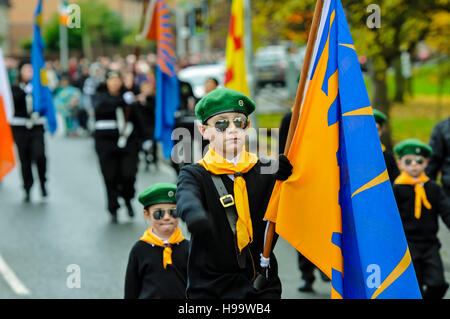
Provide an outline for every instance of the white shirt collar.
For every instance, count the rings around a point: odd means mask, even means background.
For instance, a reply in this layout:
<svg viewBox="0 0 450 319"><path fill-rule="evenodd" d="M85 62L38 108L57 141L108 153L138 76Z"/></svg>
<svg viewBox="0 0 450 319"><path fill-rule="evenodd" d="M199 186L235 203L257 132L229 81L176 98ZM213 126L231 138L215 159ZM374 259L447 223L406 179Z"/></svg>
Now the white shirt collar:
<svg viewBox="0 0 450 319"><path fill-rule="evenodd" d="M239 162L240 154L242 153L238 153L236 157L235 157L230 160L226 159L227 161L231 163L235 166L237 166L238 160Z"/></svg>
<svg viewBox="0 0 450 319"><path fill-rule="evenodd" d="M241 154L241 153L242 152L238 153L236 157L235 157L230 160L229 160L225 158L228 162L232 163L233 165L237 167L238 162ZM234 181L235 178L233 174L228 174L227 176L232 180Z"/></svg>
<svg viewBox="0 0 450 319"><path fill-rule="evenodd" d="M164 242L166 245L168 243L168 239L163 239L156 235L153 231L153 229L151 229L152 234L160 240Z"/></svg>

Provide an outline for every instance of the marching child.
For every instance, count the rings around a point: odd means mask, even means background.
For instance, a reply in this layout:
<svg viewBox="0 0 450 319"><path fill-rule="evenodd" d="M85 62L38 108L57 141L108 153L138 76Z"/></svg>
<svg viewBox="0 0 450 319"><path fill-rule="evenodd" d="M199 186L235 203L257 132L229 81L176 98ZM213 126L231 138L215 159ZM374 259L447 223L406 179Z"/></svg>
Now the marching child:
<svg viewBox="0 0 450 319"><path fill-rule="evenodd" d="M168 183L158 183L148 188L139 195L138 200L144 206L143 215L152 224L134 246L130 252L125 281L125 299L185 299L188 246L189 241L184 238L178 224L178 218L175 199L176 185Z"/></svg>
<svg viewBox="0 0 450 319"><path fill-rule="evenodd" d="M424 172L432 151L431 147L417 139L407 139L396 145L394 151L398 158L398 163L401 173L394 181L393 189L403 225L419 285L424 299L433 298L442 299L449 285L445 280L443 266L439 251L441 245L437 236L438 228L438 216L440 216L446 225L450 228L450 202L439 185L428 178Z"/></svg>
<svg viewBox="0 0 450 319"><path fill-rule="evenodd" d="M280 156L277 170L269 168L275 163L261 161L256 155L245 151L245 145L248 128L250 124L248 117L255 109L255 103L245 95L237 91L226 88L220 88L210 92L198 102L195 108L196 117L200 122L198 128L203 137L209 141L209 149L200 162L182 167L178 178L177 199L177 209L191 233L190 250L188 264L188 276L187 295L188 299L207 298L281 298L281 283L278 275L276 257L271 253L268 279L265 285L254 284L256 278L261 271L260 256L263 250L267 223L263 218L276 179L286 180L292 172L292 166L284 155Z"/></svg>

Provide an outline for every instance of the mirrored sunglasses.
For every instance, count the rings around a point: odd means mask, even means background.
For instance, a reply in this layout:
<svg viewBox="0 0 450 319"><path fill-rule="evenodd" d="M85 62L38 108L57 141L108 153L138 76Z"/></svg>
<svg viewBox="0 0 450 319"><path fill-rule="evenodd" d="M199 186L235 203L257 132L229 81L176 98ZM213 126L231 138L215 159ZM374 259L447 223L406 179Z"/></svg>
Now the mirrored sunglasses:
<svg viewBox="0 0 450 319"><path fill-rule="evenodd" d="M418 165L422 165L424 162L424 158L422 157L416 157L415 159L411 159L409 158L404 160L404 164L407 166L411 165L413 162L414 160Z"/></svg>
<svg viewBox="0 0 450 319"><path fill-rule="evenodd" d="M178 214L176 209L171 209L165 210L159 209L152 212L153 217L155 220L159 220L163 218L165 216L166 212L169 213L170 216L174 218L178 218Z"/></svg>
<svg viewBox="0 0 450 319"><path fill-rule="evenodd" d="M227 128L228 128L230 124L230 120L228 119L218 119L214 124L214 126L218 132L225 132ZM248 119L244 117L235 117L232 121L234 124L236 128L245 129L248 127Z"/></svg>

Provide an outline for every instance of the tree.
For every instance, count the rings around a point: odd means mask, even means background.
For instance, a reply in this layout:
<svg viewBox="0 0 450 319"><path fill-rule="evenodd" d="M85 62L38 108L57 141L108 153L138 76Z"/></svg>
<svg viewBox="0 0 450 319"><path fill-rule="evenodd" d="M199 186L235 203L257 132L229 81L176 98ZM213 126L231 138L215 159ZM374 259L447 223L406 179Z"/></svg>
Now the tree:
<svg viewBox="0 0 450 319"><path fill-rule="evenodd" d="M121 19L119 15L108 8L106 4L102 2L92 1L85 1L78 4L82 13L81 20L81 28L68 28L68 35L69 47L75 49L87 49L86 45L91 46L94 44L100 48L106 45L120 45L123 38L127 35L128 31L124 27ZM59 16L56 12L46 26L44 37L48 50L53 51L59 50Z"/></svg>
<svg viewBox="0 0 450 319"><path fill-rule="evenodd" d="M310 0L304 1L286 0L288 1L266 0L252 0L253 17L252 26L254 37L254 48L265 45L280 42L280 40L288 40L298 44L303 44L307 42L308 35L312 20L315 5L315 1Z"/></svg>
<svg viewBox="0 0 450 319"><path fill-rule="evenodd" d="M436 13L446 11L446 0L341 0L357 51L359 55L367 56L369 73L372 85L372 94L371 101L373 105L388 115L390 110L390 102L387 86L387 71L389 67L395 67L397 78L397 100L403 100L403 80L401 75L400 58L402 51L413 52L417 44L426 38L432 28L431 21ZM306 41L316 0L287 0L283 1L269 0L253 0L254 12L253 26L254 38L257 45L278 42L282 39L291 39L298 43ZM370 28L367 23L372 11L367 10L369 6L376 4L380 10L381 23L379 28ZM383 140L386 146L391 148L392 144L388 128ZM445 17L438 20L443 23Z"/></svg>
<svg viewBox="0 0 450 319"><path fill-rule="evenodd" d="M396 73L396 100L403 101L403 81L400 64L400 58L402 51L413 52L417 44L426 37L430 29L432 16L437 12L445 9L445 1L437 0L380 0L376 1L370 0L342 0L343 5L347 12L347 16L358 53L367 55L369 74L371 79L373 92L371 101L373 105L385 113L389 114L391 104L388 96L387 83L387 71L389 66L393 66ZM368 15L366 8L374 2L380 7L381 23L380 28L369 29L366 24ZM389 129L383 137L386 147L392 147Z"/></svg>

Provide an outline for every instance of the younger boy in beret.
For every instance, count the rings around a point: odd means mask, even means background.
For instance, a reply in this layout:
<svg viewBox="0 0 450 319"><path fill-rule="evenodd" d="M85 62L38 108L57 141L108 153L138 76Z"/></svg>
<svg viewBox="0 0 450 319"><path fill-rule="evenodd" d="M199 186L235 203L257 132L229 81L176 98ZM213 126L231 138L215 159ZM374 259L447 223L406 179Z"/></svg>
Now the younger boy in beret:
<svg viewBox="0 0 450 319"><path fill-rule="evenodd" d="M273 163L259 160L257 156L244 150L249 122L248 117L255 109L254 102L242 93L226 88L219 88L209 93L199 101L195 108L196 116L201 123L198 128L203 137L210 142L209 149L200 161L182 168L178 177L177 200L177 209L181 217L186 223L191 236L188 270L187 299L206 298L281 298L281 285L275 256L271 253L268 280L264 287L252 284L261 271L260 256L263 250L267 222L263 218L276 179L286 180L293 170L287 158L282 155L277 163L278 169L267 172Z"/></svg>
<svg viewBox="0 0 450 319"><path fill-rule="evenodd" d="M449 284L445 281L442 261L439 252L440 242L437 236L438 228L438 216L440 216L446 225L450 228L450 202L439 185L428 178L424 172L432 151L428 145L416 139L409 139L401 142L395 146L394 151L398 158L398 163L401 173L395 180L393 187L394 194L403 224L405 233L419 285L424 299L439 299L443 297Z"/></svg>
<svg viewBox="0 0 450 319"><path fill-rule="evenodd" d="M130 252L125 281L125 299L185 299L187 273L188 241L184 239L181 231L178 227L178 218L175 199L176 185L168 183L158 183L148 188L139 195L138 200L144 206L143 216L152 223Z"/></svg>
<svg viewBox="0 0 450 319"><path fill-rule="evenodd" d="M381 145L386 166L390 180L391 184L393 183L395 179L399 176L400 172L397 166L397 164L394 156L390 150L386 149L382 142ZM373 109L373 112L376 123L377 129L380 139L382 135L385 128L388 117L382 112L376 109Z"/></svg>

